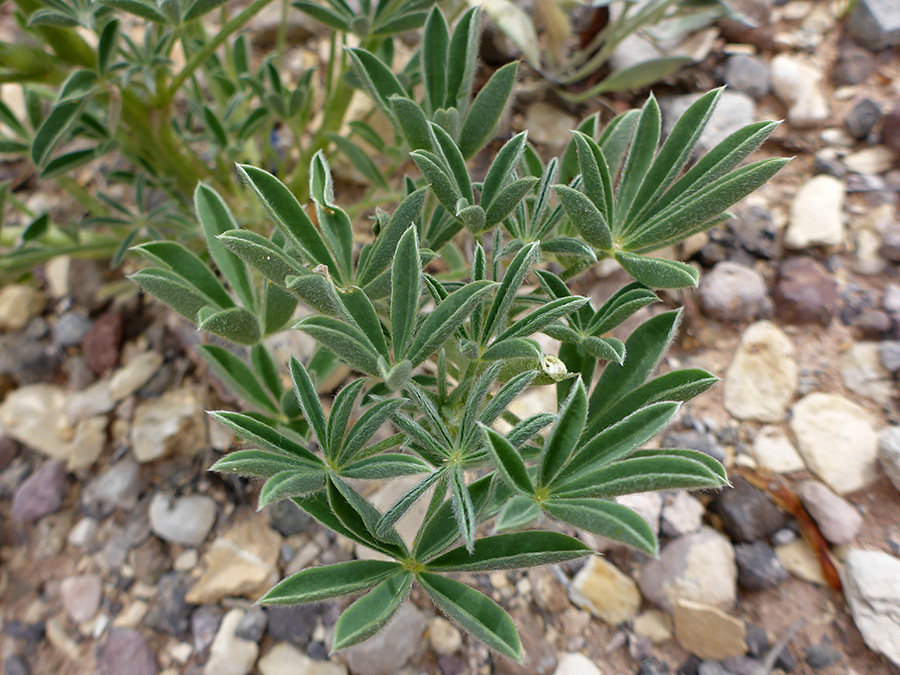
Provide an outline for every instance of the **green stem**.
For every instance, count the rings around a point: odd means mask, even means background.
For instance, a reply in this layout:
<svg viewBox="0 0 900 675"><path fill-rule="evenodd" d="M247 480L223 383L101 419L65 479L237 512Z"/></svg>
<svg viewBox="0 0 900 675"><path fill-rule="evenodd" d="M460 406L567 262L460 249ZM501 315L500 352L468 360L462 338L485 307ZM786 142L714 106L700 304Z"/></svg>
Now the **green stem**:
<svg viewBox="0 0 900 675"><path fill-rule="evenodd" d="M108 217L110 214L110 210L102 201L95 197L88 191L71 178L63 175L56 178L58 184L64 189L80 204L94 216L103 217Z"/></svg>
<svg viewBox="0 0 900 675"><path fill-rule="evenodd" d="M254 2L233 18L200 50L195 53L181 71L177 74L164 94L161 103L166 103L172 100L186 80L234 33L244 26L254 16L273 0L254 0Z"/></svg>

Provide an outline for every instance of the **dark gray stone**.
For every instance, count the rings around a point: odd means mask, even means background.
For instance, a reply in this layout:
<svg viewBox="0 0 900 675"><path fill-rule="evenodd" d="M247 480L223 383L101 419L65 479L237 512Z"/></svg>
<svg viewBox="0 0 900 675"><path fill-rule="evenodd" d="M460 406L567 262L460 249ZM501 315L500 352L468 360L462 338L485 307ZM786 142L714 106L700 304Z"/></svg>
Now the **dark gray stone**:
<svg viewBox="0 0 900 675"><path fill-rule="evenodd" d="M166 632L176 636L185 635L189 629L191 613L194 606L186 602L185 597L189 588L189 581L183 573L173 572L160 577L157 587L157 605L159 610L157 627Z"/></svg>
<svg viewBox="0 0 900 675"><path fill-rule="evenodd" d="M26 341L19 345L16 351L12 374L21 385L45 382L51 382L57 379L62 369L62 362L58 350L52 346L41 341Z"/></svg>
<svg viewBox="0 0 900 675"><path fill-rule="evenodd" d="M3 628L3 632L11 637L23 640L32 645L39 643L44 638L45 632L45 624L42 622L28 623L17 620L12 620L5 623Z"/></svg>
<svg viewBox="0 0 900 675"><path fill-rule="evenodd" d="M699 664L697 671L697 675L736 675L723 666L720 662L711 660L705 660Z"/></svg>
<svg viewBox="0 0 900 675"><path fill-rule="evenodd" d="M845 124L850 135L857 139L864 139L869 135L882 116L882 111L880 105L871 99L867 98L863 98L855 103L845 118Z"/></svg>
<svg viewBox="0 0 900 675"><path fill-rule="evenodd" d="M92 326L92 321L82 313L74 311L70 311L61 315L53 327L52 332L54 342L60 347L64 348L80 345L85 336Z"/></svg>
<svg viewBox="0 0 900 675"><path fill-rule="evenodd" d="M755 624L747 624L746 627L745 641L748 647L748 655L755 658L762 658L767 652L769 645L769 640L765 628Z"/></svg>
<svg viewBox="0 0 900 675"><path fill-rule="evenodd" d="M300 605L287 607L271 607L268 611L268 635L277 641L287 641L302 649L309 644L312 633L316 626L318 616L321 608L313 605Z"/></svg>
<svg viewBox="0 0 900 675"><path fill-rule="evenodd" d="M882 241L879 252L882 257L892 262L900 263L900 225L896 224L892 224L887 227L882 235Z"/></svg>
<svg viewBox="0 0 900 675"><path fill-rule="evenodd" d="M738 568L738 583L745 588L756 590L775 587L787 579L788 573L773 549L765 543L759 541L751 544L739 544L735 546L735 555Z"/></svg>
<svg viewBox="0 0 900 675"><path fill-rule="evenodd" d="M288 500L282 500L268 506L270 523L274 529L278 531L281 535L286 537L305 532L310 527L312 520L309 516L293 503Z"/></svg>
<svg viewBox="0 0 900 675"><path fill-rule="evenodd" d="M265 632L267 624L267 615L266 610L261 607L253 607L245 613L239 622L235 630L235 636L242 639L258 643L262 638Z"/></svg>
<svg viewBox="0 0 900 675"><path fill-rule="evenodd" d="M57 460L50 460L45 463L18 487L13 498L13 516L16 521L23 523L27 523L35 521L58 510L62 503L65 494L66 484L66 471L64 462Z"/></svg>
<svg viewBox="0 0 900 675"><path fill-rule="evenodd" d="M900 44L900 4L895 0L859 0L845 23L848 33L861 45L872 50L878 50Z"/></svg>
<svg viewBox="0 0 900 675"><path fill-rule="evenodd" d="M218 606L201 606L194 611L191 616L191 624L192 640L195 652L202 654L211 646L217 632L223 616L223 612Z"/></svg>
<svg viewBox="0 0 900 675"><path fill-rule="evenodd" d="M819 323L826 327L831 321L836 310L838 296L837 283L833 275L814 258L806 256L799 256L786 259L779 265L778 276L773 295L777 314L781 319L790 323Z"/></svg>
<svg viewBox="0 0 900 675"><path fill-rule="evenodd" d="M724 81L730 88L748 95L757 100L766 96L770 92L769 71L767 63L761 58L745 54L735 54L728 59L725 65Z"/></svg>
<svg viewBox="0 0 900 675"><path fill-rule="evenodd" d="M17 654L12 654L4 661L4 675L30 675L30 670L23 657Z"/></svg>
<svg viewBox="0 0 900 675"><path fill-rule="evenodd" d="M734 541L751 543L766 538L784 526L786 517L765 493L757 489L744 479L739 477L734 480L732 488L723 490L717 497L714 507L721 519L724 528Z"/></svg>
<svg viewBox="0 0 900 675"><path fill-rule="evenodd" d="M700 303L705 315L721 321L735 322L750 321L757 318L768 318L772 312L772 304L768 294L765 281L760 273L753 268L730 261L724 261L717 264L710 272L703 276L699 290Z"/></svg>
<svg viewBox="0 0 900 675"><path fill-rule="evenodd" d="M836 85L856 85L865 82L875 69L875 62L873 56L867 51L848 41L841 49L838 59L832 71L832 77Z"/></svg>
<svg viewBox="0 0 900 675"><path fill-rule="evenodd" d="M118 627L110 630L106 640L98 650L97 661L97 675L157 675L158 671L155 657L147 641L139 631L131 628Z"/></svg>
<svg viewBox="0 0 900 675"><path fill-rule="evenodd" d="M82 507L86 513L98 519L102 519L109 515L117 508L131 508L136 504L138 496L143 486L140 467L138 463L130 459L122 459L95 478L91 479L82 490L81 499Z"/></svg>
<svg viewBox="0 0 900 675"><path fill-rule="evenodd" d="M829 667L841 661L841 654L831 646L823 643L824 644L810 646L805 649L805 653L804 660L809 667L815 670L821 670Z"/></svg>
<svg viewBox="0 0 900 675"><path fill-rule="evenodd" d="M636 675L668 675L670 671L666 665L653 657L647 657L642 659L636 672Z"/></svg>

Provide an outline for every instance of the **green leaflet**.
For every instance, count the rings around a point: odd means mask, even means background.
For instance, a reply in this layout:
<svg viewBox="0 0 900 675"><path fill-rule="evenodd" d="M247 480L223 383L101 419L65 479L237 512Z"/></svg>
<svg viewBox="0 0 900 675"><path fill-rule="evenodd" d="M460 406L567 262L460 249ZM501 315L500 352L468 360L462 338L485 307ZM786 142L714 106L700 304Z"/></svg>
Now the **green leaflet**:
<svg viewBox="0 0 900 675"><path fill-rule="evenodd" d="M478 572L491 570L512 569L558 563L592 554L591 549L572 537L554 532L536 531L528 531L514 534L498 535L479 539L471 553L463 547L456 548L430 561L427 565L428 571L453 572Z"/></svg>
<svg viewBox="0 0 900 675"><path fill-rule="evenodd" d="M429 596L444 613L464 629L493 649L517 661L522 661L521 644L515 626L507 613L489 598L481 593L461 583L439 575L424 572L416 576Z"/></svg>
<svg viewBox="0 0 900 675"><path fill-rule="evenodd" d="M345 562L308 568L286 578L271 589L258 601L262 605L291 605L315 602L335 597L353 594L373 587L390 575L396 574L401 568L397 563L372 560L355 560Z"/></svg>
<svg viewBox="0 0 900 675"><path fill-rule="evenodd" d="M242 307L232 307L224 310L215 311L210 308L206 308L198 313L197 319L198 329L212 333L235 343L245 345L255 345L262 336L257 318L253 313Z"/></svg>
<svg viewBox="0 0 900 675"><path fill-rule="evenodd" d="M540 252L540 247L537 241L521 248L509 265L498 289L485 321L481 336L481 341L484 345L490 338L501 330L503 321L526 275L537 262Z"/></svg>
<svg viewBox="0 0 900 675"><path fill-rule="evenodd" d="M418 458L411 455L396 453L385 453L362 459L340 468L340 475L347 478L364 479L370 480L385 479L427 472L432 470L432 466Z"/></svg>
<svg viewBox="0 0 900 675"><path fill-rule="evenodd" d="M271 452L289 456L302 462L306 466L317 469L324 466L319 458L299 443L286 436L268 424L248 415L227 411L213 411L210 415L236 432L238 436L262 448Z"/></svg>
<svg viewBox="0 0 900 675"><path fill-rule="evenodd" d="M371 95L386 114L390 114L389 98L393 96L405 96L406 92L392 72L374 55L364 49L354 48L345 48L349 55L355 72Z"/></svg>
<svg viewBox="0 0 900 675"><path fill-rule="evenodd" d="M425 27L422 43L422 74L425 87L427 109L432 113L437 110L445 107L445 98L447 87L447 76L448 54L450 38L448 26L440 10L435 5L429 14Z"/></svg>
<svg viewBox="0 0 900 675"><path fill-rule="evenodd" d="M341 614L335 626L332 650L334 651L351 646L368 638L387 623L399 607L409 591L413 577L410 572L401 571L384 580L370 592L355 602Z"/></svg>
<svg viewBox="0 0 900 675"><path fill-rule="evenodd" d="M238 165L238 170L243 179L253 190L263 205L292 244L297 247L310 262L326 265L330 273L338 279L342 279L340 271L322 237L296 198L284 184L271 174L263 170L247 165Z"/></svg>
<svg viewBox="0 0 900 675"><path fill-rule="evenodd" d="M440 347L496 285L493 281L483 280L470 283L448 295L422 323L409 347L407 358L414 365L420 364Z"/></svg>
<svg viewBox="0 0 900 675"><path fill-rule="evenodd" d="M324 470L299 469L291 469L277 473L266 481L259 495L259 509L271 503L285 499L304 496L321 490L325 486L326 474Z"/></svg>
<svg viewBox="0 0 900 675"><path fill-rule="evenodd" d="M534 487L529 476L524 460L512 444L500 434L481 424L481 428L487 439L487 446L500 473L510 486L524 495L533 495Z"/></svg>
<svg viewBox="0 0 900 675"><path fill-rule="evenodd" d="M429 131L428 121L419 105L407 97L394 95L390 97L389 101L393 115L396 120L405 139L411 150L431 150L432 146Z"/></svg>
<svg viewBox="0 0 900 675"><path fill-rule="evenodd" d="M225 289L203 261L180 244L166 241L159 241L143 244L133 248L185 281L183 282L203 295L212 304L224 309L234 306L234 302Z"/></svg>
<svg viewBox="0 0 900 675"><path fill-rule="evenodd" d="M619 542L653 556L657 556L658 542L655 533L642 517L630 509L614 502L601 499L584 498L574 499L564 499L554 498L544 503L544 509L555 518L575 527Z"/></svg>
<svg viewBox="0 0 900 675"><path fill-rule="evenodd" d="M654 258L627 253L623 251L615 252L615 258L634 279L652 288L661 288L659 289L694 287L699 284L699 273L696 268L688 264L666 259Z"/></svg>
<svg viewBox="0 0 900 675"><path fill-rule="evenodd" d="M507 500L497 517L494 528L495 532L499 532L522 527L533 521L541 515L541 509L539 505L530 498L521 495L517 495Z"/></svg>
<svg viewBox="0 0 900 675"><path fill-rule="evenodd" d="M365 335L356 328L332 317L320 316L313 316L298 322L295 327L311 336L356 370L371 375L376 375L378 371L377 354L374 347Z"/></svg>
<svg viewBox="0 0 900 675"><path fill-rule="evenodd" d="M516 77L518 62L512 62L498 69L491 77L475 98L467 114L459 135L460 143L459 147L464 158L469 159L488 141L497 124L512 90Z"/></svg>
<svg viewBox="0 0 900 675"><path fill-rule="evenodd" d="M588 403L584 384L579 377L569 395L560 408L558 418L546 442L541 457L538 474L538 483L542 486L550 485L554 478L563 468L570 458L583 431L588 409Z"/></svg>
<svg viewBox="0 0 900 675"><path fill-rule="evenodd" d="M652 438L672 420L681 406L675 402L658 402L641 409L607 428L583 443L558 477L557 481L567 480L583 471L621 459Z"/></svg>
<svg viewBox="0 0 900 675"><path fill-rule="evenodd" d="M309 469L310 465L295 458L280 453L258 450L239 450L230 453L213 464L209 471L214 471L236 475L260 478L269 478L279 473L297 469Z"/></svg>
<svg viewBox="0 0 900 675"><path fill-rule="evenodd" d="M31 158L36 166L42 166L48 158L50 154L71 126L83 107L83 102L79 100L73 100L60 103L54 106L50 113L35 133L31 148Z"/></svg>
<svg viewBox="0 0 900 675"><path fill-rule="evenodd" d="M257 233L245 230L231 230L217 236L218 241L233 254L256 269L268 279L280 285L285 285L287 277L300 274L309 274L306 270L294 260L287 256L284 251Z"/></svg>
<svg viewBox="0 0 900 675"><path fill-rule="evenodd" d="M308 422L315 436L326 455L331 456L333 449L328 446L328 439L327 424L324 412L316 390L306 369L298 359L291 358L289 367L295 395L305 418Z"/></svg>
<svg viewBox="0 0 900 675"><path fill-rule="evenodd" d="M203 345L197 348L201 354L210 365L218 376L223 379L230 389L236 392L246 401L260 410L269 413L278 414L278 407L251 369L238 357L221 347L213 345Z"/></svg>
<svg viewBox="0 0 900 675"><path fill-rule="evenodd" d="M421 294L421 264L416 226L410 226L398 243L392 268L391 287L392 285L391 314L394 360L399 362L406 356L407 348L416 324L419 302Z"/></svg>
<svg viewBox="0 0 900 675"><path fill-rule="evenodd" d="M481 190L481 206L487 210L495 197L506 183L518 164L526 147L527 137L527 131L523 131L507 141L497 154L486 175Z"/></svg>
<svg viewBox="0 0 900 675"><path fill-rule="evenodd" d="M605 217L590 199L580 192L564 185L556 185L554 188L570 220L584 239L590 244L603 251L611 251L613 247L612 233Z"/></svg>
<svg viewBox="0 0 900 675"><path fill-rule="evenodd" d="M615 201L615 228L618 233L625 224L628 215L655 155L660 134L661 124L660 109L652 93L641 110L629 151L627 155Z"/></svg>
<svg viewBox="0 0 900 675"><path fill-rule="evenodd" d="M232 252L227 249L219 236L237 229L237 223L221 196L210 186L200 183L194 192L194 207L204 232L207 245L211 255L224 276L235 290L245 307L252 309L255 305L255 298L249 276L243 262Z"/></svg>
<svg viewBox="0 0 900 675"><path fill-rule="evenodd" d="M208 300L182 277L171 271L158 268L145 268L130 276L130 280L189 320L195 322L198 312L210 304Z"/></svg>

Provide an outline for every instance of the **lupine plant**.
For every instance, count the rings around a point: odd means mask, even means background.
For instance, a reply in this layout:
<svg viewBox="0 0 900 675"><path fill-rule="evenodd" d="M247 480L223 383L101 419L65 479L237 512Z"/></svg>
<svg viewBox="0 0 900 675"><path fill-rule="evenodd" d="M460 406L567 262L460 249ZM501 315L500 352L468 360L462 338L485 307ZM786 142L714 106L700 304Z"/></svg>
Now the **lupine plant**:
<svg viewBox="0 0 900 675"><path fill-rule="evenodd" d="M616 501L620 495L653 490L717 488L728 483L723 466L704 453L680 448L640 449L674 418L683 402L706 391L717 379L699 368L653 374L679 327L680 309L652 312L623 342L609 333L638 311L659 302L655 289L691 288L699 281L694 267L648 254L726 219L725 209L763 184L785 163L779 158L741 165L776 127L766 121L737 131L699 160L692 153L721 93L709 92L691 106L660 145L660 113L655 99L601 127L596 116L581 124L564 155L544 163L521 132L500 147L481 180L472 176L467 161L490 140L513 85L501 69L475 97L459 94L467 75L439 69L468 38L467 14L451 34L437 10L429 16L421 58L425 99L412 99L366 51L353 52L358 74L409 142L413 174L395 177L403 192L391 213L376 209L368 224L354 221L339 204L328 163L321 153L312 158L306 205L273 173L243 164L237 172L276 227L270 237L239 227L226 204L209 185L198 188L195 207L209 246L209 264L173 242L144 245L139 250L157 264L134 275L137 283L209 332L250 348L250 365L224 347L206 347L215 369L244 397L251 411L211 413L248 443L216 462L215 471L263 479L259 505L287 499L328 529L380 554L380 558L312 567L286 578L262 597L261 603L286 605L356 595L334 626L333 650L349 647L381 629L417 583L444 614L495 651L518 660L523 651L513 621L497 603L453 576L563 562L591 554L577 533L599 535L652 556L658 551L655 532L638 514ZM567 281L601 258L612 258L635 279L598 306L570 292ZM309 365L294 357L281 372L260 340L287 323L322 346ZM412 478L412 487L383 512L366 499L365 483ZM515 400L534 387L550 387L558 408L522 418L515 414ZM354 373L326 407L321 398L322 362L342 362ZM424 514L412 539L402 538L396 524L419 502Z"/></svg>
<svg viewBox="0 0 900 675"><path fill-rule="evenodd" d="M329 6L299 1L293 5L330 28L330 59L325 69L306 69L291 80L285 65L288 2L283 3L276 48L256 63L245 27L274 0L256 0L234 12L225 0L15 0L15 14L22 34L14 42L0 42L0 83L21 87L25 114L0 100L0 153L21 157L33 166L39 180L55 182L70 197L73 222L54 222L44 213L32 213L17 200L11 200L29 224L0 233L0 273L19 273L56 255L71 254L112 258L116 265L130 245L150 239L178 237L192 246L198 243L190 212L191 195L199 180L209 184L233 207L240 209L230 168L235 161L260 164L284 177L295 192L305 198L310 160L318 151L338 149L378 188L387 187L362 145L373 144L380 150L391 147L390 139L380 139L363 120L354 120L349 134L341 132L356 85L350 70L352 53L342 51L350 40L392 65L394 35L420 27L435 0L363 0L356 14L342 0ZM87 182L82 177L87 167L99 169L103 179ZM396 76L409 87L420 75L401 71Z"/></svg>

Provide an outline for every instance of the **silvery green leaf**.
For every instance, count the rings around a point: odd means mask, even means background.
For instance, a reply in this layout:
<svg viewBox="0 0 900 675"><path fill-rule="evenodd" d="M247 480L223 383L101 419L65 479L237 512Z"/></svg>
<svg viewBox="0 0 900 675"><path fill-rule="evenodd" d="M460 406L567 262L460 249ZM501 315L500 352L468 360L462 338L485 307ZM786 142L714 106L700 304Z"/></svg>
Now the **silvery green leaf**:
<svg viewBox="0 0 900 675"><path fill-rule="evenodd" d="M476 64L479 45L479 26L480 8L476 6L469 9L459 20L454 29L449 46L447 65L447 89L445 103L449 106L458 108L470 95Z"/></svg>
<svg viewBox="0 0 900 675"><path fill-rule="evenodd" d="M435 574L424 572L417 576L420 582L434 603L458 625L493 649L517 661L522 661L521 645L514 623L507 613L498 605L485 595L457 581Z"/></svg>
<svg viewBox="0 0 900 675"><path fill-rule="evenodd" d="M266 238L254 232L247 230L232 230L221 234L216 237L221 244L239 258L258 270L263 276L277 284L284 286L288 276L309 274L305 268Z"/></svg>
<svg viewBox="0 0 900 675"><path fill-rule="evenodd" d="M216 462L209 470L236 475L260 478L268 478L284 471L299 469L310 469L310 466L284 454L252 449L254 450L238 450L230 453Z"/></svg>
<svg viewBox="0 0 900 675"><path fill-rule="evenodd" d="M441 165L441 160L431 152L424 150L416 150L409 154L417 166L431 186L436 197L448 212L455 213L457 203L461 197L457 186L448 173Z"/></svg>
<svg viewBox="0 0 900 675"><path fill-rule="evenodd" d="M394 562L373 560L353 560L333 564L307 568L286 578L267 592L258 602L264 605L295 605L322 601L330 598L353 594L373 587L386 578L401 571L400 565Z"/></svg>
<svg viewBox="0 0 900 675"><path fill-rule="evenodd" d="M406 96L391 96L389 102L394 116L406 141L411 150L432 150L432 146L429 131L428 121L419 105Z"/></svg>
<svg viewBox="0 0 900 675"><path fill-rule="evenodd" d="M510 138L498 152L486 174L481 190L481 206L488 210L494 198L508 181L518 165L526 146L527 140L527 131L523 131Z"/></svg>
<svg viewBox="0 0 900 675"><path fill-rule="evenodd" d="M199 292L181 276L167 269L155 268L145 268L130 276L130 280L192 322L196 320L197 314L204 308L211 304L209 300Z"/></svg>
<svg viewBox="0 0 900 675"><path fill-rule="evenodd" d="M481 423L480 426L485 436L490 454L501 475L511 488L528 497L534 493L534 487L529 476L525 462L514 446L500 434Z"/></svg>
<svg viewBox="0 0 900 675"><path fill-rule="evenodd" d="M531 191L540 180L535 177L529 176L514 181L502 188L491 203L485 214L485 222L487 226L492 226L502 221L510 215L514 210Z"/></svg>
<svg viewBox="0 0 900 675"><path fill-rule="evenodd" d="M543 486L549 485L569 460L575 450L577 443L583 432L588 408L587 394L583 383L579 377L565 402L561 405L557 419L544 446L540 460L538 474L538 485Z"/></svg>
<svg viewBox="0 0 900 675"><path fill-rule="evenodd" d="M516 77L518 62L512 62L498 69L479 92L468 111L459 135L461 152L464 158L469 159L489 140L494 131L511 93Z"/></svg>
<svg viewBox="0 0 900 675"><path fill-rule="evenodd" d="M672 260L639 255L618 251L614 256L616 260L633 278L649 287L662 289L675 288L696 287L699 282L699 272L691 265Z"/></svg>
<svg viewBox="0 0 900 675"><path fill-rule="evenodd" d="M641 516L624 506L608 500L588 498L568 499L554 498L544 503L544 509L553 517L575 527L619 542L652 556L657 556L658 546L656 534Z"/></svg>
<svg viewBox="0 0 900 675"><path fill-rule="evenodd" d="M235 291L245 307L252 310L255 305L255 295L244 262L226 247L219 237L238 228L236 221L224 200L214 189L203 183L199 183L194 194L194 207L203 230L208 249L216 264Z"/></svg>
<svg viewBox="0 0 900 675"><path fill-rule="evenodd" d="M392 267L392 278L391 319L394 360L398 362L404 359L417 321L418 309L421 293L421 264L416 226L411 225L398 243Z"/></svg>
<svg viewBox="0 0 900 675"><path fill-rule="evenodd" d="M541 509L533 499L521 495L517 495L507 500L497 517L494 527L494 531L497 532L520 528L532 522L541 515Z"/></svg>
<svg viewBox="0 0 900 675"><path fill-rule="evenodd" d="M318 394L304 365L298 359L291 357L289 368L295 394L304 416L308 422L319 444L326 456L333 457L336 449L331 447L328 442L329 438L326 419Z"/></svg>
<svg viewBox="0 0 900 675"><path fill-rule="evenodd" d="M344 649L365 640L385 625L397 610L409 591L413 577L410 572L403 570L387 578L366 595L356 601L342 613L335 625L332 650Z"/></svg>
<svg viewBox="0 0 900 675"><path fill-rule="evenodd" d="M256 344L261 338L260 326L255 315L244 307L233 307L217 311L207 307L198 312L197 323L198 329L215 334L237 344L248 345Z"/></svg>
<svg viewBox="0 0 900 675"><path fill-rule="evenodd" d="M325 487L326 473L322 468L318 470L305 468L282 471L268 479L265 483L259 495L259 509L271 503L285 499L305 496L311 493L320 491Z"/></svg>
<svg viewBox="0 0 900 675"><path fill-rule="evenodd" d="M240 437L272 453L289 456L299 461L311 469L320 469L324 466L319 458L299 443L280 432L272 426L249 415L227 411L213 411L210 415L234 431Z"/></svg>
<svg viewBox="0 0 900 675"><path fill-rule="evenodd" d="M175 242L163 241L156 241L139 245L133 248L151 260L167 268L208 299L210 303L224 309L235 306L234 302L217 278L203 261L183 246Z"/></svg>
<svg viewBox="0 0 900 675"><path fill-rule="evenodd" d="M428 108L431 112L445 107L445 99L447 87L448 67L448 54L450 38L449 29L441 11L435 5L429 14L422 39L422 47L421 51L422 65L421 69Z"/></svg>
<svg viewBox="0 0 900 675"><path fill-rule="evenodd" d="M481 343L485 344L494 335L500 332L506 319L507 313L527 274L538 261L540 253L540 244L535 241L521 248L509 265L498 288L493 302L487 315L481 335Z"/></svg>
<svg viewBox="0 0 900 675"><path fill-rule="evenodd" d="M559 533L546 531L527 531L511 534L505 534L485 537L478 540L473 551L469 552L463 547L458 547L428 562L427 567L428 571L451 572L480 572L492 570L515 569L565 562L589 555L593 551L575 538Z"/></svg>
<svg viewBox="0 0 900 675"><path fill-rule="evenodd" d="M386 114L391 115L389 100L391 96L406 96L405 90L389 68L374 55L364 49L347 47L346 51L350 56L354 72L362 82L369 93Z"/></svg>
<svg viewBox="0 0 900 675"><path fill-rule="evenodd" d="M588 197L578 191L563 185L556 185L554 188L571 222L586 241L593 246L603 251L611 251L613 247L613 241L610 226L601 212Z"/></svg>
<svg viewBox="0 0 900 675"><path fill-rule="evenodd" d="M659 107L655 97L651 94L641 110L630 147L626 158L615 199L615 226L617 234L626 223L626 219L656 153L661 127L661 117Z"/></svg>
<svg viewBox="0 0 900 675"><path fill-rule="evenodd" d="M386 453L364 458L340 468L340 475L347 478L378 480L388 479L408 475L412 475L432 471L433 467L415 456L398 453Z"/></svg>
<svg viewBox="0 0 900 675"><path fill-rule="evenodd" d="M656 294L638 283L632 283L625 286L611 296L607 300L593 316L586 327L587 332L598 337L613 329L643 307L659 300Z"/></svg>
<svg viewBox="0 0 900 675"><path fill-rule="evenodd" d="M626 349L624 344L619 340L615 338L600 338L593 336L585 336L576 343L589 354L594 357L601 360L610 361L621 365L626 355Z"/></svg>

